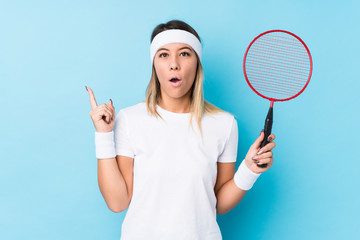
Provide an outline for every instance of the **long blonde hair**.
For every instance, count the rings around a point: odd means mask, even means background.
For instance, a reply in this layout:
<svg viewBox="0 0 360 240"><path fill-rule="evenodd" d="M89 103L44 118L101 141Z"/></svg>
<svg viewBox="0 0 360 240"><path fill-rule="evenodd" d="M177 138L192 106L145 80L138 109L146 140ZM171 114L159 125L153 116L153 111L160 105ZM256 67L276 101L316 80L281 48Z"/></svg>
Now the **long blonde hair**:
<svg viewBox="0 0 360 240"><path fill-rule="evenodd" d="M203 85L204 75L202 65L200 60L197 54L195 52L197 59L197 69L194 83L190 90L191 91L190 100L190 107L191 115L189 124L192 128L194 130L192 123L194 117L195 117L199 130L202 136L201 120L206 113L213 114L211 113L225 112L225 111L208 102L204 100L203 91ZM156 107L161 97L160 83L159 82L154 65L153 64L151 78L146 90L146 95L145 100L148 112L152 115L162 118L160 114L156 111ZM195 30L191 26L184 22L179 20L171 20L169 22L157 25L154 29L151 36L150 43L157 34L163 31L170 29L179 29L187 31L193 34L201 41L199 36Z"/></svg>

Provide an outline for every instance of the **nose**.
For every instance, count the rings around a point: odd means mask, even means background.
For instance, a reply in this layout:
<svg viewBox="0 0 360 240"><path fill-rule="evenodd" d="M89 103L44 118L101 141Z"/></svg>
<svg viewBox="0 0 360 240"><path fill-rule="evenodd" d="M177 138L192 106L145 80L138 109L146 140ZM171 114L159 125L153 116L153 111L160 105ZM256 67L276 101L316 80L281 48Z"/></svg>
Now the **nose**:
<svg viewBox="0 0 360 240"><path fill-rule="evenodd" d="M171 66L171 70L178 70L179 69L178 66Z"/></svg>
<svg viewBox="0 0 360 240"><path fill-rule="evenodd" d="M171 58L170 65L170 70L179 70L180 68L180 66L178 60L176 56L174 56Z"/></svg>

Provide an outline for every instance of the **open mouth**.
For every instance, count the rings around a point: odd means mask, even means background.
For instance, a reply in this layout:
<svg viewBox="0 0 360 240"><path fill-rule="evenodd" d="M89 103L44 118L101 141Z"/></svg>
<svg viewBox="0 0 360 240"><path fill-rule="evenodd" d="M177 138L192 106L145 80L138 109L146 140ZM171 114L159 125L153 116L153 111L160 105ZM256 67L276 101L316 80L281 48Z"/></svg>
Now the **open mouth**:
<svg viewBox="0 0 360 240"><path fill-rule="evenodd" d="M182 79L181 81L180 77L176 76L171 76L173 77L169 80L171 85L174 87L179 87L182 83Z"/></svg>
<svg viewBox="0 0 360 240"><path fill-rule="evenodd" d="M175 83L181 80L177 78L173 78L169 80L174 83Z"/></svg>

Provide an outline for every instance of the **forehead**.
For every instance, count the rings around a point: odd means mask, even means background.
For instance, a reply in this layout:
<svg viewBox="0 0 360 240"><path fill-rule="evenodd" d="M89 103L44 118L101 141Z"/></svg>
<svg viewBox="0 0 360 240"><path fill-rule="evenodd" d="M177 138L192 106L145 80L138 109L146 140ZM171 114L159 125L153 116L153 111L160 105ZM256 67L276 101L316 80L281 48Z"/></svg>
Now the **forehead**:
<svg viewBox="0 0 360 240"><path fill-rule="evenodd" d="M167 44L166 44L160 47L158 51L162 50L167 49L171 51L175 51L180 49L186 47L190 48L192 51L192 47L190 45L183 43L169 43Z"/></svg>

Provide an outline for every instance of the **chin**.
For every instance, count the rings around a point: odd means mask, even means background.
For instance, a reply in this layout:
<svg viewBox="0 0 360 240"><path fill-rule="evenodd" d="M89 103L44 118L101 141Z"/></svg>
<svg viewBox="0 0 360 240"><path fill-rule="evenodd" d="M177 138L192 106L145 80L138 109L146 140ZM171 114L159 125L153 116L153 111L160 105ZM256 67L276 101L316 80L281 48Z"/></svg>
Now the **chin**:
<svg viewBox="0 0 360 240"><path fill-rule="evenodd" d="M177 99L183 98L185 95L185 94L180 95L182 94L179 94L175 95L168 95L169 97Z"/></svg>
<svg viewBox="0 0 360 240"><path fill-rule="evenodd" d="M178 89L169 89L169 91L164 91L164 93L168 96L172 98L179 99L185 97L190 90L190 89L186 91L181 91L184 89L180 89L180 88Z"/></svg>

